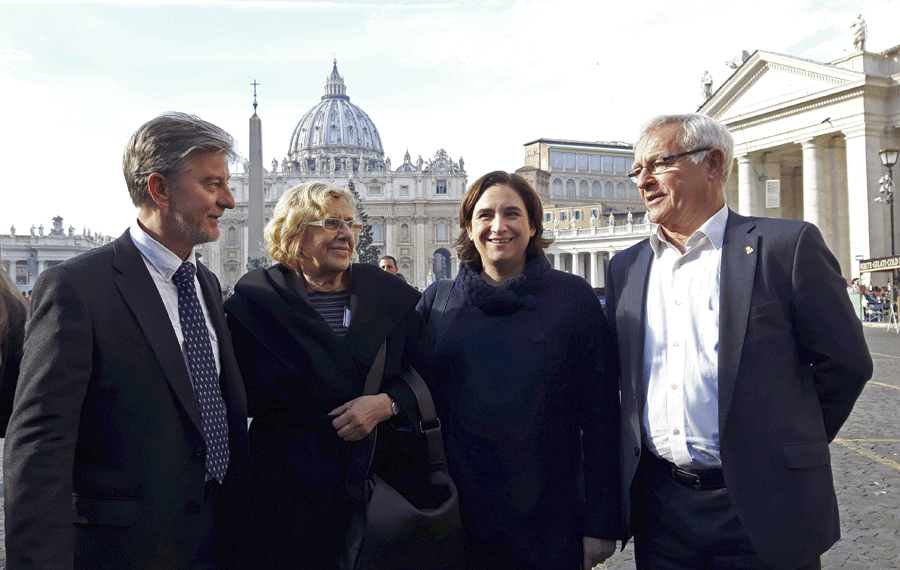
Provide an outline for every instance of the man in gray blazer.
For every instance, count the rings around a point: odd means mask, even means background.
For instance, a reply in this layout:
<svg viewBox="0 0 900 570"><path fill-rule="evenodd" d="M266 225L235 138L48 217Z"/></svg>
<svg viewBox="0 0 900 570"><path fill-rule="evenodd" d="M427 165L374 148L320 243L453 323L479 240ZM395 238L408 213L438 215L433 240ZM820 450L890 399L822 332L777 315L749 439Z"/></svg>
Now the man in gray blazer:
<svg viewBox="0 0 900 570"><path fill-rule="evenodd" d="M833 485L828 444L835 437L872 372L872 364L859 321L850 305L838 262L828 250L817 227L800 221L739 216L725 206L723 192L733 162L733 139L725 127L708 116L693 114L657 117L644 125L635 148L635 161L630 176L637 183L651 219L659 227L651 237L610 259L606 285L608 318L617 336L621 367L623 499L628 533L633 535L638 569L776 569L821 568L820 555L839 539L838 510Z"/></svg>
<svg viewBox="0 0 900 570"><path fill-rule="evenodd" d="M123 167L131 198L139 210L136 221L114 242L45 271L34 286L21 370L5 444L4 468L7 565L8 569L117 569L126 568L205 569L230 567L241 563L237 546L247 506L248 449L246 423L246 399L221 305L221 292L217 278L195 259L194 246L219 237L219 217L235 203L229 187L228 161L234 156L233 139L220 128L190 115L171 113L149 121L134 134L125 151Z"/></svg>

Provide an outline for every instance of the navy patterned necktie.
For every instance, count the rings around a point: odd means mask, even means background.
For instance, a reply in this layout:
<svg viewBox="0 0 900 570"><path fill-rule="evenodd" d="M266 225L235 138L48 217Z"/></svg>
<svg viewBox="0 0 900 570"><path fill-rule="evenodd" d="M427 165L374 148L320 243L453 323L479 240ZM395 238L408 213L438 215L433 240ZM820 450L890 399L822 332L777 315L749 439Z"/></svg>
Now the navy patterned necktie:
<svg viewBox="0 0 900 570"><path fill-rule="evenodd" d="M194 279L195 269L192 263L184 262L171 278L178 288L178 310L190 374L200 409L202 429L206 445L206 470L221 483L227 470L229 458L228 429L225 405L222 397L217 369L205 317L197 296Z"/></svg>

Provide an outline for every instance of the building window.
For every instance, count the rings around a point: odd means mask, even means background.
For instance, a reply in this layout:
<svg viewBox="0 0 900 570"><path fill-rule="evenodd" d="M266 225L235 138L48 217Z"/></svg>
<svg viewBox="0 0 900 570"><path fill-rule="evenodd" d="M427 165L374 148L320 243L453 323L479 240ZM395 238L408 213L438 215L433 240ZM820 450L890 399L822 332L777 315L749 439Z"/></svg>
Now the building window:
<svg viewBox="0 0 900 570"><path fill-rule="evenodd" d="M626 197L626 189L625 184L623 181L619 181L617 185L616 192L616 197L620 199L625 199Z"/></svg>
<svg viewBox="0 0 900 570"><path fill-rule="evenodd" d="M552 170L559 170L563 168L564 162L563 157L563 153L558 151L550 151L550 166Z"/></svg>
<svg viewBox="0 0 900 570"><path fill-rule="evenodd" d="M568 153L563 153L564 157L564 168L567 170L574 171L576 168L576 153L566 152Z"/></svg>
<svg viewBox="0 0 900 570"><path fill-rule="evenodd" d="M577 169L581 172L585 172L589 170L589 165L588 167L589 159L589 155L581 153L578 153L576 156Z"/></svg>
<svg viewBox="0 0 900 570"><path fill-rule="evenodd" d="M576 221L580 221L582 219L582 215L583 215L581 210L575 210L573 213L575 222Z"/></svg>
<svg viewBox="0 0 900 570"><path fill-rule="evenodd" d="M610 173L614 171L613 164L613 156L602 156L602 171L606 173Z"/></svg>
<svg viewBox="0 0 900 570"><path fill-rule="evenodd" d="M581 180L579 183L579 195L582 197L589 197L589 183L585 180Z"/></svg>
<svg viewBox="0 0 900 570"><path fill-rule="evenodd" d="M401 185L400 188L400 196L409 196L410 194L410 187L407 185Z"/></svg>
<svg viewBox="0 0 900 570"><path fill-rule="evenodd" d="M400 228L400 240L403 242L408 242L410 238L409 235L409 227L407 223L403 223Z"/></svg>
<svg viewBox="0 0 900 570"><path fill-rule="evenodd" d="M620 174L624 174L627 170L627 162L626 157L615 157L615 172Z"/></svg>
<svg viewBox="0 0 900 570"><path fill-rule="evenodd" d="M601 190L602 186L600 182L596 180L595 179L592 183L592 197L596 198L600 198L602 193Z"/></svg>
<svg viewBox="0 0 900 570"><path fill-rule="evenodd" d="M371 225L372 231L372 238L373 242L378 243L383 242L382 235L382 227L380 223L375 223Z"/></svg>
<svg viewBox="0 0 900 570"><path fill-rule="evenodd" d="M560 221L564 222L569 220L569 213L566 211L561 211L560 214Z"/></svg>
<svg viewBox="0 0 900 570"><path fill-rule="evenodd" d="M640 199L640 195L636 183L631 182L628 189L628 194L629 198Z"/></svg>
<svg viewBox="0 0 900 570"><path fill-rule="evenodd" d="M600 213L599 214L599 209L593 208L595 209L591 209L591 217L594 219L599 219Z"/></svg>
<svg viewBox="0 0 900 570"><path fill-rule="evenodd" d="M447 224L442 222L437 225L437 240L441 242L448 241L448 228Z"/></svg>
<svg viewBox="0 0 900 570"><path fill-rule="evenodd" d="M576 185L574 179L569 179L566 183L566 196L575 197L576 195Z"/></svg>
<svg viewBox="0 0 900 570"><path fill-rule="evenodd" d="M604 197L609 198L613 198L614 196L614 186L612 182L608 180L605 184L604 189Z"/></svg>
<svg viewBox="0 0 900 570"><path fill-rule="evenodd" d="M228 245L236 245L237 241L236 239L237 235L236 229L233 225L228 228Z"/></svg>
<svg viewBox="0 0 900 570"><path fill-rule="evenodd" d="M551 212L545 212L544 215L544 223L548 223L553 221L553 213Z"/></svg>
<svg viewBox="0 0 900 570"><path fill-rule="evenodd" d="M16 285L29 285L29 278L27 265L27 261L16 261Z"/></svg>
<svg viewBox="0 0 900 570"><path fill-rule="evenodd" d="M368 194L371 195L382 195L382 187L379 185L373 185L368 187Z"/></svg>
<svg viewBox="0 0 900 570"><path fill-rule="evenodd" d="M552 187L552 194L558 196L563 196L563 184L561 179L557 178L553 180Z"/></svg>
<svg viewBox="0 0 900 570"><path fill-rule="evenodd" d="M441 195L447 195L447 179L440 179L436 181L436 194Z"/></svg>
<svg viewBox="0 0 900 570"><path fill-rule="evenodd" d="M590 171L595 172L601 172L601 159L600 155L590 155Z"/></svg>

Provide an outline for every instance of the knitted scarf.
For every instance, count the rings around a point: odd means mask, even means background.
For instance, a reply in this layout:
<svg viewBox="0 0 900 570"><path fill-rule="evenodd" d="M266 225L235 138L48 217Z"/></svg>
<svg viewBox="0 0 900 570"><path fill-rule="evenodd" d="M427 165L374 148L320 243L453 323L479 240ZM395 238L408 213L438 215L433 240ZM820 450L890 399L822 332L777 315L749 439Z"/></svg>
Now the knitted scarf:
<svg viewBox="0 0 900 570"><path fill-rule="evenodd" d="M524 271L496 287L485 281L481 274L466 264L462 264L456 281L468 302L472 305L491 315L507 315L522 309L534 309L537 304L535 297L544 287L552 269L549 262L545 256L541 255L527 261Z"/></svg>

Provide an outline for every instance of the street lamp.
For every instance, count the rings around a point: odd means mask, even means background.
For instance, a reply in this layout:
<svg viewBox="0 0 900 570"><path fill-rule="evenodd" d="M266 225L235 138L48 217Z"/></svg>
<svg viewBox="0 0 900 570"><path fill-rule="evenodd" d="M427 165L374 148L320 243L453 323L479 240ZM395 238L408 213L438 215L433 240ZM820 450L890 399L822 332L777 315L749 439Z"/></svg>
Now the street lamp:
<svg viewBox="0 0 900 570"><path fill-rule="evenodd" d="M879 155L883 165L888 168L888 174L886 179L882 178L882 185L880 192L884 194L884 197L875 198L878 201L884 201L889 205L890 211L891 256L896 255L894 238L894 220L893 201L894 185L892 177L892 168L897 162L900 149L896 148L879 149Z"/></svg>

